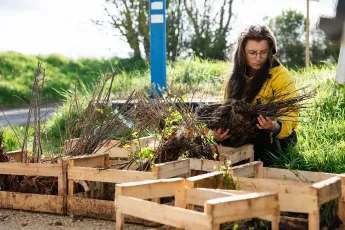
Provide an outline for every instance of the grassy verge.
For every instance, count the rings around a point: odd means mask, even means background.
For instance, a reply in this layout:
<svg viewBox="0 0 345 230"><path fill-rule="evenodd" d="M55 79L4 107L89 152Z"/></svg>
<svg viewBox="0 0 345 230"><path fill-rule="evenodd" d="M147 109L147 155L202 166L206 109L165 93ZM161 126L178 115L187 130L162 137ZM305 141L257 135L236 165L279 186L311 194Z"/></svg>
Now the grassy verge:
<svg viewBox="0 0 345 230"><path fill-rule="evenodd" d="M70 89L73 85L75 80L77 79L78 84L83 84L91 88L100 74L114 69L118 70L118 74L116 78L112 89L113 99L125 99L134 90L143 90L149 93L150 85L150 70L148 64L142 60L122 59L112 58L108 59L84 58L74 60L57 55L41 56L30 56L12 52L0 53L0 104L4 107L19 107L26 106L30 97L30 89L34 76L38 61L41 61L46 71L46 81L44 91L44 103L63 101L63 97L58 92ZM180 93L188 93L197 91L214 95L218 95L221 84L226 73L229 69L229 64L225 62L213 62L196 59L190 62L168 63L167 74L167 82L173 89Z"/></svg>
<svg viewBox="0 0 345 230"><path fill-rule="evenodd" d="M283 156L274 163L276 167L315 171L338 173L345 172L345 86L336 84L334 82L336 70L336 66L324 66L320 68L312 68L308 71L302 70L294 73L297 78L299 87L307 84L317 89L317 95L312 101L312 108L301 114L302 116L300 123L296 130L298 138L298 143L296 147L291 149L287 155Z"/></svg>

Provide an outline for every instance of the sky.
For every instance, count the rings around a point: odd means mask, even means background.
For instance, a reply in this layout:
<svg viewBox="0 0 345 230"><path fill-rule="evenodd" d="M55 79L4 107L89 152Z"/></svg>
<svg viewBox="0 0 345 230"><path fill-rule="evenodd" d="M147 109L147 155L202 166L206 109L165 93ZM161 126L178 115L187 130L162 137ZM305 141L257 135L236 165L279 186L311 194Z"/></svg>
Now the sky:
<svg viewBox="0 0 345 230"><path fill-rule="evenodd" d="M103 20L107 19L103 7L104 0L0 0L0 52L9 51L16 51L24 54L43 55L54 53L73 58L88 57L109 57L113 56L124 57L128 56L130 49L126 42L122 41L118 36L114 36L115 32L113 28L105 28L101 29L92 23L90 19L96 19ZM306 15L306 0L234 0L233 10L236 15L236 20L233 24L234 29L229 38L232 42L237 36L238 32L250 24L263 23L264 16L274 17L278 15L284 10L292 9L297 10ZM319 0L318 2L310 1L310 15L311 25L315 24L320 16L334 17L335 13L335 6L336 0Z"/></svg>

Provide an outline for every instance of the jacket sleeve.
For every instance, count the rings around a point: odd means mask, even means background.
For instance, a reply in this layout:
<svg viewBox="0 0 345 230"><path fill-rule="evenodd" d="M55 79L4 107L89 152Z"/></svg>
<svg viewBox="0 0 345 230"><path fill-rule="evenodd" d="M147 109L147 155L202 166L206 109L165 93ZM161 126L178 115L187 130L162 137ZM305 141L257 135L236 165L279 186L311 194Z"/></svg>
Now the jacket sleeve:
<svg viewBox="0 0 345 230"><path fill-rule="evenodd" d="M285 99L283 100L288 99L297 96L297 94L294 79L290 73L284 68L282 68L277 75L277 76L272 82L272 86L274 94L287 94L287 96L283 98ZM296 127L298 123L298 119L299 111L297 107L295 110L287 114L286 116L277 118L282 122L280 123L282 123L280 132L275 136L279 139L283 139L289 136Z"/></svg>

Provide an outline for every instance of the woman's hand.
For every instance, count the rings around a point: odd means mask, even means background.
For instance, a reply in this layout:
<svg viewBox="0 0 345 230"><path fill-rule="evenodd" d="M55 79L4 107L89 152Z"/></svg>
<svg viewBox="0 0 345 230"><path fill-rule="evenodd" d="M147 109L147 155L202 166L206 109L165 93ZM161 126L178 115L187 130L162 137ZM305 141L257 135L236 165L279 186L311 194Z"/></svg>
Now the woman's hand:
<svg viewBox="0 0 345 230"><path fill-rule="evenodd" d="M228 135L229 129L228 129L223 133L222 134L222 130L220 127L218 130L216 129L213 130L214 134L214 138L218 141L221 142L230 137L230 135Z"/></svg>
<svg viewBox="0 0 345 230"><path fill-rule="evenodd" d="M277 129L277 121L274 119L269 118L271 117L266 117L266 120L261 114L258 118L258 120L259 124L255 125L260 129L264 129L268 130L273 131Z"/></svg>

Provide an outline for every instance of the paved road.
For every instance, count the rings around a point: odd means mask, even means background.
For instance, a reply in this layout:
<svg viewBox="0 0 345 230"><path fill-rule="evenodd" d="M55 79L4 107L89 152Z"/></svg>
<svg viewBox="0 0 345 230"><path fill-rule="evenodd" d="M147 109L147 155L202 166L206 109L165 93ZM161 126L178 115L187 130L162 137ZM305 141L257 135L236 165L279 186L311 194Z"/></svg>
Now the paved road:
<svg viewBox="0 0 345 230"><path fill-rule="evenodd" d="M22 125L26 124L28 117L28 113L29 109L27 108L24 108L20 109L14 109L2 111L0 111L0 127L5 127L9 126L8 121L12 126L17 125ZM41 121L47 120L47 119L51 117L56 109L59 108L58 105L54 105L47 107L41 108ZM33 113L31 117L31 122L33 122Z"/></svg>
<svg viewBox="0 0 345 230"><path fill-rule="evenodd" d="M25 125L27 121L29 108L22 108L20 109L13 109L2 111L0 109L0 127L5 127L9 126L8 121L9 121L11 125ZM49 119L57 109L61 107L61 104L55 104L42 108L41 109L41 121L43 121ZM186 103L193 106L194 107L198 105L201 100L203 102L216 103L220 101L215 98L205 98L207 99L200 100L194 99L193 101L189 100ZM114 100L113 102L112 100L113 107L120 106L124 104L126 100ZM31 116L31 122L33 122L33 118Z"/></svg>

